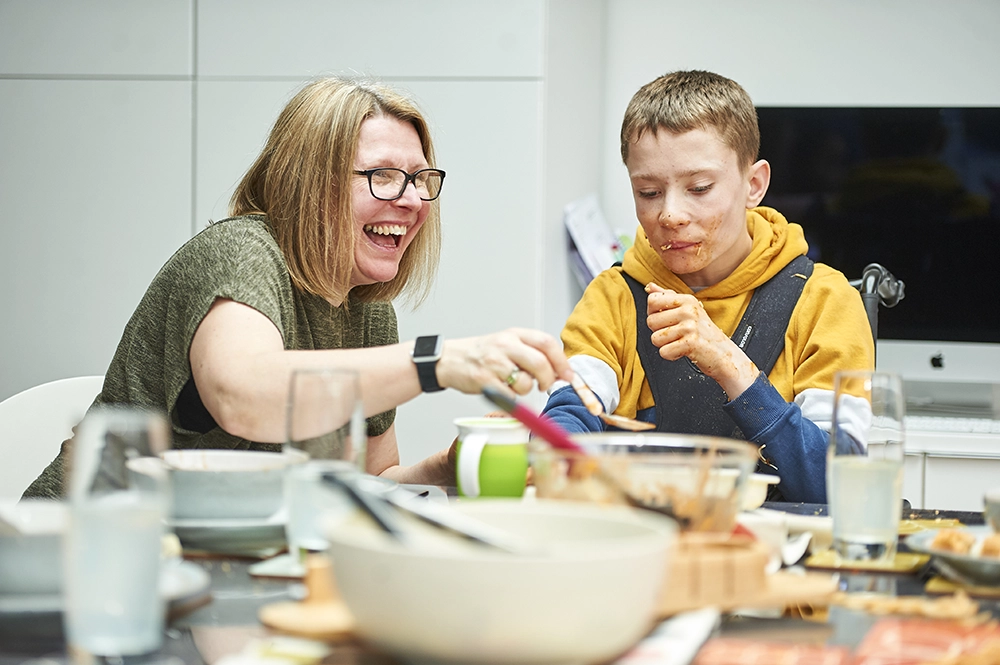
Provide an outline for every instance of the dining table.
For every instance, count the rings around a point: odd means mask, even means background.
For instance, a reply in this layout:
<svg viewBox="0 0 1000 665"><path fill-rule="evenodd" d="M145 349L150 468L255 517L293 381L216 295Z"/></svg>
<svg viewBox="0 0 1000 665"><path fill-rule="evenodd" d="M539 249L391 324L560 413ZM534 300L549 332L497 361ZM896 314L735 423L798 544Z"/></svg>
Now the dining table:
<svg viewBox="0 0 1000 665"><path fill-rule="evenodd" d="M219 662L237 665L249 646L282 636L261 624L258 614L263 605L302 599L306 591L300 580L251 574L251 567L260 560L254 557L184 551L184 559L206 571L209 581L206 591L171 609L160 651L144 656L102 659L114 665L214 665ZM789 612L724 613L711 637L761 644L795 644L854 650L883 616L832 605L822 617L789 616ZM67 652L60 612L0 615L0 665L58 665L75 662ZM932 562L914 572L898 573L844 569L837 571L839 589L853 592L864 591L899 596L923 596L927 580L935 573ZM329 652L321 658L324 664L403 665L407 663L354 638L327 644ZM935 510L907 510L904 505L903 518L914 520L954 519L967 526L984 524L982 512ZM799 515L826 516L826 504L767 502L763 508ZM981 611L1000 619L1000 599L977 598ZM906 552L905 540L900 538L900 551Z"/></svg>

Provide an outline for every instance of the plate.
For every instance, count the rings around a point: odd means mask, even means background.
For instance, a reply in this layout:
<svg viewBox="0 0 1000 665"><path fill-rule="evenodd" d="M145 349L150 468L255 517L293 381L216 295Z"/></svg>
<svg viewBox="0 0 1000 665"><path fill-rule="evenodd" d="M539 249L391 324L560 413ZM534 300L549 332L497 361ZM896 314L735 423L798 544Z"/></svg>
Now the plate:
<svg viewBox="0 0 1000 665"><path fill-rule="evenodd" d="M207 572L195 563L181 560L165 562L161 571L160 588L161 593L168 604L168 612L206 594L210 584L210 578ZM63 608L63 598L61 594L23 594L0 596L0 615L7 614L62 613Z"/></svg>
<svg viewBox="0 0 1000 665"><path fill-rule="evenodd" d="M930 548L930 544L941 529L934 529L908 536L905 542L911 550L932 555L935 564L946 577L962 584L986 585L993 586L1000 585L1000 558L984 557L972 555L964 555ZM994 532L987 526L973 526L955 530L968 532L976 537L976 542L973 546L974 552L984 538Z"/></svg>
<svg viewBox="0 0 1000 665"><path fill-rule="evenodd" d="M250 556L270 556L285 548L286 544L285 525L286 521L284 511L265 519L234 518L230 519L168 519L167 524L174 531L185 550L196 550L215 553Z"/></svg>

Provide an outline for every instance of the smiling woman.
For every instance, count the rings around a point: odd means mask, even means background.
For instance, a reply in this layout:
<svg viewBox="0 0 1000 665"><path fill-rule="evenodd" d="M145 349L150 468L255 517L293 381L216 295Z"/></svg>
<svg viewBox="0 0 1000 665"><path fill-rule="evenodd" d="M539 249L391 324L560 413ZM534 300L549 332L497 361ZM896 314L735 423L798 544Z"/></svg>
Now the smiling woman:
<svg viewBox="0 0 1000 665"><path fill-rule="evenodd" d="M263 149L237 187L230 204L230 218L214 223L183 245L156 275L128 324L95 404L123 403L161 410L170 415L175 447L274 450L284 441L287 392L293 368L343 368L358 371L367 421L368 471L410 483L454 484L454 453L450 447L411 467L400 467L394 427L395 407L423 392L452 388L474 394L489 384L523 394L573 376L557 339L535 330L513 329L481 337L443 340L437 335L400 343L392 301L401 295L418 304L427 296L436 272L440 249L439 202L445 172L436 167L433 145L424 117L410 100L382 84L343 78L326 78L309 83L293 97L280 114ZM55 496L61 492L64 450L27 491L27 496Z"/></svg>

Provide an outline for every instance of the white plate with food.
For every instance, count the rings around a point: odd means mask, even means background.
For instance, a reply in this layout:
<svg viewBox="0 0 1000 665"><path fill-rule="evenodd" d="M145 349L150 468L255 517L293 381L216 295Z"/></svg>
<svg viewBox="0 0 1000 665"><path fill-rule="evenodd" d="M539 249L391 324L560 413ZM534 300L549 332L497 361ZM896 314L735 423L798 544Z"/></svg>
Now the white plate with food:
<svg viewBox="0 0 1000 665"><path fill-rule="evenodd" d="M947 577L959 583L968 584L996 586L1000 585L1000 534L994 533L990 526L972 526L957 528L948 528L924 531L907 537L905 543L913 551L931 555L938 569Z"/></svg>

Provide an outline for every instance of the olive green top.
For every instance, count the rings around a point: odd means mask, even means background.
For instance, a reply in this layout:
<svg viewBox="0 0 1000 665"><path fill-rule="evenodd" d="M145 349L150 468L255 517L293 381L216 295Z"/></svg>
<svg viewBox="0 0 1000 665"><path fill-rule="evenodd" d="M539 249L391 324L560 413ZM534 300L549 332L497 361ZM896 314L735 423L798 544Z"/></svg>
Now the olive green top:
<svg viewBox="0 0 1000 665"><path fill-rule="evenodd" d="M282 335L285 349L325 349L370 347L397 343L398 331L394 309L390 302L362 303L349 297L346 305L334 307L321 297L303 292L292 285L287 266L265 216L247 216L215 222L182 246L156 275L128 323L105 377L103 388L93 405L126 403L156 409L170 415L175 448L210 448L267 450L281 449L279 445L251 442L232 435L215 426L203 433L182 427L177 411L178 396L192 377L188 351L195 332L216 298L230 299L252 307L269 318ZM69 441L64 443L59 454L25 492L24 497L59 497L62 493L62 479ZM368 434L373 437L384 433L394 421L395 409L368 418Z"/></svg>

